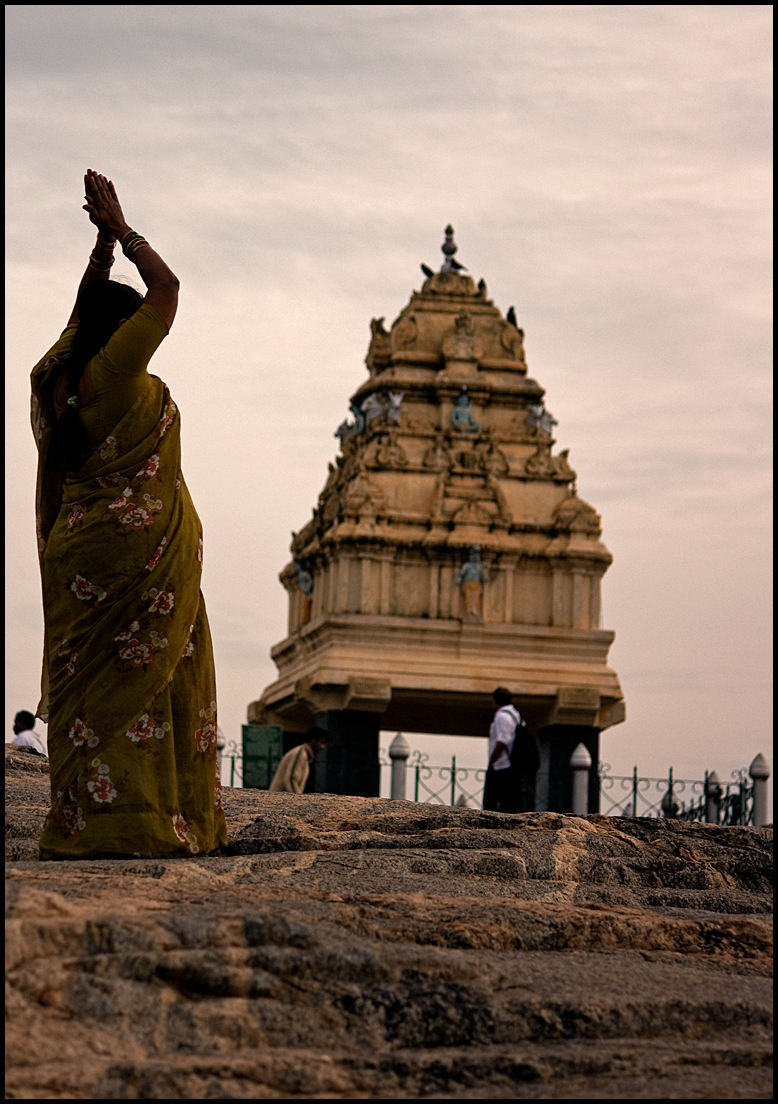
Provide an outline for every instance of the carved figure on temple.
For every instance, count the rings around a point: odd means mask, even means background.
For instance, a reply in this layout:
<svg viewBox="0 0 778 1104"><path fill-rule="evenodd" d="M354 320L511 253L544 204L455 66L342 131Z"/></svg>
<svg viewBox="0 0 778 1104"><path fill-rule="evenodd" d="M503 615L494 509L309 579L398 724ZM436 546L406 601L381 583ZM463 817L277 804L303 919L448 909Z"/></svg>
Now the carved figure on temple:
<svg viewBox="0 0 778 1104"><path fill-rule="evenodd" d="M576 473L569 464L568 460L569 454L569 448L561 451L555 461L556 475L561 479L572 481L576 480Z"/></svg>
<svg viewBox="0 0 778 1104"><path fill-rule="evenodd" d="M524 356L523 351L523 345L524 331L516 326L515 321L511 324L503 324L500 335L500 341L502 348L506 350L512 358L516 359L523 360Z"/></svg>
<svg viewBox="0 0 778 1104"><path fill-rule="evenodd" d="M311 597L313 593L314 585L313 580L309 572L306 571L300 561L295 558L293 561L293 565L297 573L297 580L299 591L299 622L301 625L306 623L310 620L311 612Z"/></svg>
<svg viewBox="0 0 778 1104"><path fill-rule="evenodd" d="M418 334L418 325L415 315L402 314L393 327L390 335L392 349L397 350L407 350L414 346L417 340Z"/></svg>
<svg viewBox="0 0 778 1104"><path fill-rule="evenodd" d="M554 426L559 422L547 411L542 403L540 404L529 405L527 413L527 421L529 425L536 429L540 429L546 433L551 434Z"/></svg>
<svg viewBox="0 0 778 1104"><path fill-rule="evenodd" d="M470 399L467 393L467 388L464 386L456 404L451 413L451 419L453 427L461 432L478 432L480 428L476 422L472 412Z"/></svg>
<svg viewBox="0 0 778 1104"><path fill-rule="evenodd" d="M480 545L476 544L471 547L468 560L460 568L456 581L462 593L464 602L464 620L479 622L483 620L483 593L486 580L486 571L480 557Z"/></svg>
<svg viewBox="0 0 778 1104"><path fill-rule="evenodd" d="M313 580L309 572L306 571L299 560L294 559L293 564L297 574L298 587L305 595L310 596L313 592Z"/></svg>
<svg viewBox="0 0 778 1104"><path fill-rule="evenodd" d="M438 432L434 441L425 452L422 462L424 467L438 471L448 471L452 462L450 453L444 442L444 433Z"/></svg>
<svg viewBox="0 0 778 1104"><path fill-rule="evenodd" d="M480 457L480 462L483 469L492 475L497 475L502 476L507 474L509 470L509 465L506 456L490 436L487 441L481 444L479 449Z"/></svg>
<svg viewBox="0 0 778 1104"><path fill-rule="evenodd" d="M563 482L570 482L576 479L576 473L568 463L569 449L563 450L557 458L551 455L552 440L538 441L535 453L525 461L525 474L540 478L546 478Z"/></svg>
<svg viewBox="0 0 778 1104"><path fill-rule="evenodd" d="M552 477L555 471L554 461L551 455L551 441L540 441L537 445L535 453L526 460L525 465L525 470L526 474L537 477Z"/></svg>
<svg viewBox="0 0 778 1104"><path fill-rule="evenodd" d="M385 407L377 393L373 393L367 397L361 405L361 410L365 417L367 424L376 417L382 416L385 412Z"/></svg>
<svg viewBox="0 0 778 1104"><path fill-rule="evenodd" d="M454 361L467 361L475 359L476 354L474 337L475 327L473 319L464 307L455 318L454 329L444 339L442 346L442 351L447 362Z"/></svg>
<svg viewBox="0 0 778 1104"><path fill-rule="evenodd" d="M391 341L389 333L384 329L384 317L371 319L370 323L371 333L371 340L365 360L366 365L372 375L377 374L391 363Z"/></svg>
<svg viewBox="0 0 778 1104"><path fill-rule="evenodd" d="M352 400L350 403L350 411L354 417L354 423L349 423L347 419L343 421L333 435L340 439L342 445L351 437L361 432L365 425L365 417L361 410Z"/></svg>
<svg viewBox="0 0 778 1104"><path fill-rule="evenodd" d="M389 405L386 414L389 419L399 423L401 416L401 408L404 392L388 392Z"/></svg>
<svg viewBox="0 0 778 1104"><path fill-rule="evenodd" d="M391 431L384 438L382 443L376 453L376 462L383 468L396 468L405 467L409 461L404 450L397 440L396 431Z"/></svg>

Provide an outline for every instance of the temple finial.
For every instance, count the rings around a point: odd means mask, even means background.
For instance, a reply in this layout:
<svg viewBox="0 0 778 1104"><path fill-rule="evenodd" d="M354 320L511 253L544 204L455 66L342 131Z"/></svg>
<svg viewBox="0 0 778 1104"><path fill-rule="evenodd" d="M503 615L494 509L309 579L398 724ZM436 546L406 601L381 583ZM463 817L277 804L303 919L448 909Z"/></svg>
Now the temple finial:
<svg viewBox="0 0 778 1104"><path fill-rule="evenodd" d="M441 248L446 258L441 268L441 272L456 272L466 268L454 259L454 254L458 251L458 247L453 239L454 230L450 223L445 229L445 240Z"/></svg>

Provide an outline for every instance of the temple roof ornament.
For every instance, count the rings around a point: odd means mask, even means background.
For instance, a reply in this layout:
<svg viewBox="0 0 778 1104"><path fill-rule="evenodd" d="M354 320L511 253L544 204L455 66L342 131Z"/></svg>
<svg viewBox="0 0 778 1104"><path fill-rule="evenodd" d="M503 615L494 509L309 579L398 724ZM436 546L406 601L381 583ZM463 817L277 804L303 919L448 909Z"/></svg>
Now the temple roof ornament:
<svg viewBox="0 0 778 1104"><path fill-rule="evenodd" d="M445 229L445 240L441 248L445 256L445 259L440 271L443 272L457 272L463 270L467 269L454 259L454 254L458 251L458 247L453 239L454 231L453 227L449 224Z"/></svg>

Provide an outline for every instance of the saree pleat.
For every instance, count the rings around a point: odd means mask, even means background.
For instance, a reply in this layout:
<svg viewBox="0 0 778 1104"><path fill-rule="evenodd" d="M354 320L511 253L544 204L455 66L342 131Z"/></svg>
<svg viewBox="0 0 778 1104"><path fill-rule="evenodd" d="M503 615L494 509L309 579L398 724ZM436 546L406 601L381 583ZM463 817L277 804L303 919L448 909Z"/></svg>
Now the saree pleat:
<svg viewBox="0 0 778 1104"><path fill-rule="evenodd" d="M42 692L38 713L48 724L52 801L39 843L40 859L122 856L163 857L203 854L227 842L218 771L215 670L209 626L201 590L202 529L180 469L180 414L165 385L154 376L126 414L79 471L61 480L51 465L51 380L55 365L48 361L33 377L33 425L39 449L38 517L45 628Z"/></svg>

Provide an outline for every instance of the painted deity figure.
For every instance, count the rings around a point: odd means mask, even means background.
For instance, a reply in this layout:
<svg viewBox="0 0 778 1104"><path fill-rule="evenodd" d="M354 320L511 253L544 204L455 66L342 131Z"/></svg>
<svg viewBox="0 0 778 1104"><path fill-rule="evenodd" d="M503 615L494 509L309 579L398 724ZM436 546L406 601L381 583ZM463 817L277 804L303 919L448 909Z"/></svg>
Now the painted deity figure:
<svg viewBox="0 0 778 1104"><path fill-rule="evenodd" d="M299 560L294 559L293 564L297 573L298 585L300 590L306 595L310 597L313 591L313 581L311 575L303 567Z"/></svg>
<svg viewBox="0 0 778 1104"><path fill-rule="evenodd" d="M451 413L451 417L452 423L455 429L461 432L478 432L480 428L476 422L473 415L469 397L467 393L467 389L463 388L455 406Z"/></svg>
<svg viewBox="0 0 778 1104"><path fill-rule="evenodd" d="M486 580L486 570L480 559L480 545L475 544L471 547L468 561L461 565L457 578L457 584L460 588L463 595L465 610L465 620L472 621L482 621L483 593Z"/></svg>
<svg viewBox="0 0 778 1104"><path fill-rule="evenodd" d="M310 620L311 612L311 604L314 585L312 577L304 568L301 562L295 558L293 561L293 565L297 573L297 579L299 591L299 624L304 625Z"/></svg>

